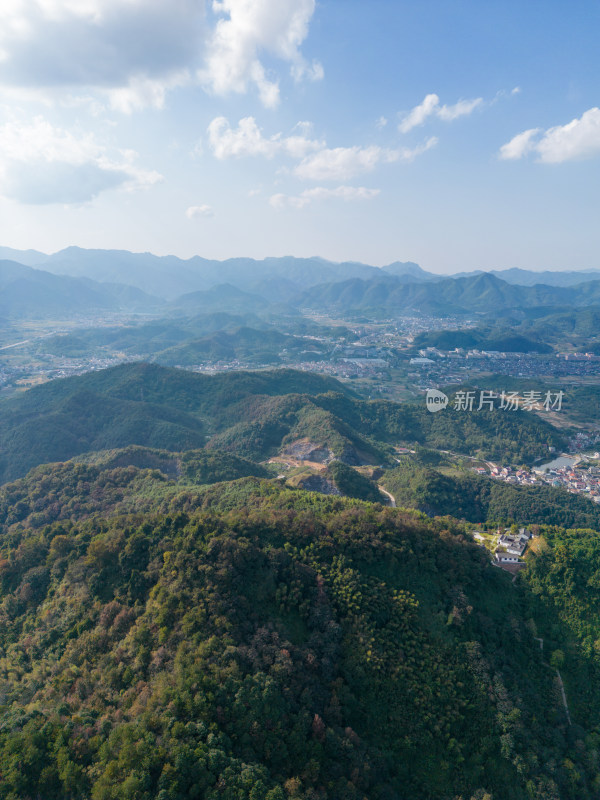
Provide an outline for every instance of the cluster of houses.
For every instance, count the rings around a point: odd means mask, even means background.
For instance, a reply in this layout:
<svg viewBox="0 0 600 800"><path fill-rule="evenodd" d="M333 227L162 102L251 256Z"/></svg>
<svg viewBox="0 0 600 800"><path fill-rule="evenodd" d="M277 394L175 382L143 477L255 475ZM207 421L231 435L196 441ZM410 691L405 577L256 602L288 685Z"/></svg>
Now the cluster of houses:
<svg viewBox="0 0 600 800"><path fill-rule="evenodd" d="M550 485L562 487L575 494L583 494L596 503L600 503L600 466L574 467L569 468L564 468L557 470L551 470L544 474L541 479Z"/></svg>
<svg viewBox="0 0 600 800"><path fill-rule="evenodd" d="M509 483L520 485L531 485L537 483L537 475L533 472L527 469L520 469L516 470L510 467L504 467L492 466L490 472L491 476ZM479 468L477 472L485 474L487 470Z"/></svg>
<svg viewBox="0 0 600 800"><path fill-rule="evenodd" d="M579 452L589 449L600 441L600 435L598 432L578 431L569 441L569 450Z"/></svg>
<svg viewBox="0 0 600 800"><path fill-rule="evenodd" d="M511 484L524 486L544 484L565 489L574 494L583 494L596 503L600 503L600 466L577 466L573 459L569 463L562 465L539 467L541 468L513 470L509 467L500 468L496 467L491 467L491 476ZM594 458L600 458L600 453L594 453ZM477 472L485 473L485 470L477 469Z"/></svg>

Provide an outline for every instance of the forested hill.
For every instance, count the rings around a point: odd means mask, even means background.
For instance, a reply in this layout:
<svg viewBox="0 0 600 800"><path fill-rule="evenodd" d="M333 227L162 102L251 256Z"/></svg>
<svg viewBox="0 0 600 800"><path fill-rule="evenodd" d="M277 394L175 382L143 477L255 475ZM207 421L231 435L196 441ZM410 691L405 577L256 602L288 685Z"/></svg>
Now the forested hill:
<svg viewBox="0 0 600 800"><path fill-rule="evenodd" d="M45 460L78 459L38 467L0 491L0 800L356 800L594 800L600 797L600 678L596 629L597 535L544 527L526 571L514 585L457 521L384 506L371 468L356 472L349 464L387 462L383 478L400 503L454 516L490 518L504 506L578 526L596 524L598 509L564 505L564 492L541 499L519 492L509 498L488 481L467 476L453 478L397 460L393 444L411 441L456 451L499 453L518 459L545 450L558 436L542 420L525 412L467 414L356 398L338 381L289 370L209 376L136 363L46 384L0 405L0 443L5 479ZM283 486L265 462L269 455L318 446L330 460L316 476L343 494L370 499L373 503ZM561 666L573 724L569 725L551 663Z"/></svg>
<svg viewBox="0 0 600 800"><path fill-rule="evenodd" d="M281 395L293 393L317 394L333 391L341 393L347 392L343 384L333 378L289 369L259 372L232 371L211 376L144 363L118 365L113 368L87 373L81 376L53 381L31 390L21 398L22 408L40 408L46 403L55 401L83 390L109 395L127 401L143 401L158 404L171 404L182 410L216 410L223 404L242 399L250 395Z"/></svg>
<svg viewBox="0 0 600 800"><path fill-rule="evenodd" d="M476 523L485 522L511 524L545 524L576 528L589 528L600 529L600 507L584 495L573 495L564 489L547 485L517 486L469 472L448 475L433 468L420 466L403 457L401 464L385 473L382 483L394 496L398 506L418 509L430 515L446 515Z"/></svg>
<svg viewBox="0 0 600 800"><path fill-rule="evenodd" d="M91 280L56 275L40 270L31 268L12 261L0 260L0 316L13 320L25 318L62 318L77 314L117 311L156 311L163 305L163 301L149 295L139 288L117 282L109 283L101 283Z"/></svg>
<svg viewBox="0 0 600 800"><path fill-rule="evenodd" d="M19 477L38 464L65 460L86 452L136 445L180 451L205 447L230 452L256 462L272 457L302 439L329 451L331 456L352 465L393 462L393 445L416 443L518 464L529 463L547 453L548 446L563 447L563 437L546 422L527 412L460 413L449 409L439 414L429 414L424 406L400 405L386 401L363 401L351 395L339 381L308 373L289 370L225 373L213 377L141 363L130 364L44 384L0 405L0 483Z"/></svg>
<svg viewBox="0 0 600 800"><path fill-rule="evenodd" d="M570 728L554 683L555 672L543 662L528 596L453 524L374 505L283 489L274 483L246 481L215 485L208 494L189 489L186 512L151 510L126 516L102 514L50 523L34 516L5 528L0 539L0 764L0 796L12 800L132 800L199 798L206 800L465 800L589 800L598 796L597 737L587 716L575 716ZM85 479L68 490L74 503L91 501ZM568 650L571 642L557 625L548 646ZM569 658L583 670L591 667L573 649Z"/></svg>
<svg viewBox="0 0 600 800"><path fill-rule="evenodd" d="M472 276L414 283L406 283L389 276L380 276L364 279L359 277L312 287L299 297L298 305L304 308L336 310L337 312L390 313L400 314L412 311L442 315L481 312L495 313L538 306L563 307L567 304L576 307L596 305L600 297L600 281L595 280L568 287L549 286L541 284L530 286L519 286L510 284L491 273L480 273Z"/></svg>

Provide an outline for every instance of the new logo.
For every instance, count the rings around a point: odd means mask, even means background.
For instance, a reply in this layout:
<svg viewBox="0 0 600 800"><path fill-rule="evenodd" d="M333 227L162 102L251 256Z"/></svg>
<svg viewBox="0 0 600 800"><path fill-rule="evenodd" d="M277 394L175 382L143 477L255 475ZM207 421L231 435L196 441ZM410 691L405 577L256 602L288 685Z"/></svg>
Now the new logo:
<svg viewBox="0 0 600 800"><path fill-rule="evenodd" d="M448 405L449 399L444 393L436 389L428 389L426 396L426 402L427 408L431 413L437 412L443 409Z"/></svg>

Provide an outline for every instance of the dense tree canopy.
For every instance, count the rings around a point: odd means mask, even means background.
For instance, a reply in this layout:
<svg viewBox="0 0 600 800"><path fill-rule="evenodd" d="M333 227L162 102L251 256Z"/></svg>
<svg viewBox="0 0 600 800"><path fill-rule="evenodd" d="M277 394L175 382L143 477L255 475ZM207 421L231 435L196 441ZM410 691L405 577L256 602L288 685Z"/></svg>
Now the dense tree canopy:
<svg viewBox="0 0 600 800"><path fill-rule="evenodd" d="M430 467L424 467L405 458L399 466L385 473L383 483L395 495L398 505L415 508L432 515L448 515L473 522L486 522L558 525L568 527L591 527L600 528L600 507L584 496L571 494L563 488L544 485L532 486L517 486L469 472L448 475Z"/></svg>
<svg viewBox="0 0 600 800"><path fill-rule="evenodd" d="M516 800L595 797L597 744L590 728L569 728L553 684L553 673L543 662L520 591L455 524L355 501L284 489L275 484L252 478L188 492L187 513L150 511L122 516L109 513L49 524L30 515L24 523L4 521L0 567L0 693L4 721L0 733L0 798L196 798L250 800L386 798L392 800L494 796Z"/></svg>
<svg viewBox="0 0 600 800"><path fill-rule="evenodd" d="M336 458L350 464L379 464L392 461L394 445L417 444L500 460L504 463L528 463L545 454L549 445L561 448L565 439L546 422L527 412L485 412L461 413L450 408L441 414L429 414L423 406L397 404L387 401L364 401L353 396L337 380L291 370L227 373L213 377L147 364L130 364L45 384L0 405L0 482L17 479L39 464L65 460L87 452L134 445L178 451L208 447L260 462L302 437L330 448Z"/></svg>

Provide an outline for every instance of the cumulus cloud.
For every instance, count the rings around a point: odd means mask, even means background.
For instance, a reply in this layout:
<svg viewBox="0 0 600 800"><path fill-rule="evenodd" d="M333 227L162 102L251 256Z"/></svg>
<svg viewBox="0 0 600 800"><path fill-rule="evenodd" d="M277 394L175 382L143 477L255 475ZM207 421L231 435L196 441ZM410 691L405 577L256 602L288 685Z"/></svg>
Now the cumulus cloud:
<svg viewBox="0 0 600 800"><path fill-rule="evenodd" d="M483 98L478 98L467 100L461 100L453 105L440 105L440 101L437 94L432 93L427 95L422 102L411 110L401 122L398 127L401 133L406 133L416 127L423 125L428 118L433 116L445 121L451 121L470 114L483 103Z"/></svg>
<svg viewBox="0 0 600 800"><path fill-rule="evenodd" d="M317 150L325 146L324 142L310 139L304 135L292 135L285 137L280 133L270 137L266 138L253 117L244 118L240 120L236 129L232 129L227 119L223 117L218 117L211 122L208 128L208 134L209 144L215 156L220 160L232 157L253 156L260 156L271 158L282 153L295 158L301 158L311 151ZM298 128L306 130L306 123L299 123Z"/></svg>
<svg viewBox="0 0 600 800"><path fill-rule="evenodd" d="M269 73L263 63L265 57L285 62L295 80L321 78L324 72L318 63L308 64L300 52L315 8L315 0L213 0L209 17L206 12L207 0L42 0L3 0L0 4L0 85L6 89L65 91L80 86L107 94L113 108L128 112L147 106L162 107L166 92L194 79L213 93L245 92L254 86L266 106L275 106L279 98L278 78Z"/></svg>
<svg viewBox="0 0 600 800"><path fill-rule="evenodd" d="M298 123L294 129L302 132L285 136L279 133L269 137L265 136L253 117L242 118L234 129L225 117L217 117L208 126L209 145L215 157L221 160L234 157L263 157L269 159L282 155L300 162L292 170L294 175L302 180L321 181L344 181L373 170L380 164L411 161L437 144L437 139L432 137L416 147L386 148L373 145L365 147L360 146L329 148L325 141L310 138L306 135L310 129L309 122Z"/></svg>
<svg viewBox="0 0 600 800"><path fill-rule="evenodd" d="M199 39L203 37L204 19L200 4L193 0L114 0L4 0L0 7L0 51L2 55L2 80L4 84L31 88L85 86L107 89L128 86L132 79L163 80L187 68L197 57Z"/></svg>
<svg viewBox="0 0 600 800"><path fill-rule="evenodd" d="M277 132L274 136L265 136L252 116L240 120L236 128L232 128L226 117L216 117L208 127L208 143L215 157L221 160L229 158L258 157L273 159L277 156L283 156L297 161L291 171L294 176L306 181L346 181L364 173L371 172L381 164L391 164L398 161L410 162L437 144L437 139L433 136L415 147L386 148L375 145L364 147L328 147L325 141L311 138L307 135L311 129L310 123L300 122L294 127L294 131L300 131L287 136Z"/></svg>
<svg viewBox="0 0 600 800"><path fill-rule="evenodd" d="M561 163L567 161L590 158L600 154L600 108L594 107L584 112L581 116L564 125L552 127L546 130L538 129L531 129L517 135L500 149L500 158L507 160L514 160L519 159L530 153L536 153L538 162L547 163Z"/></svg>
<svg viewBox="0 0 600 800"><path fill-rule="evenodd" d="M131 151L120 151L110 152L89 133L77 134L56 128L42 118L37 118L32 123L24 124L12 121L0 126L0 191L3 195L27 204L44 204L55 203L74 204L89 201L105 190L120 187L127 189L144 188L152 185L163 179L158 173L141 169L136 164L136 154Z"/></svg>
<svg viewBox="0 0 600 800"><path fill-rule="evenodd" d="M529 152L535 149L536 143L535 138L540 131L539 127L525 131L515 136L512 140L501 147L500 152L500 158L504 160L516 160L521 158Z"/></svg>
<svg viewBox="0 0 600 800"><path fill-rule="evenodd" d="M325 148L307 156L298 164L294 171L295 175L304 180L313 180L317 181L330 180L348 180L360 174L372 171L380 164L391 163L399 161L411 161L437 144L437 139L433 136L424 143L414 148L403 148L393 149L371 146L362 148L357 146L351 147Z"/></svg>
<svg viewBox="0 0 600 800"><path fill-rule="evenodd" d="M218 21L209 41L206 65L199 73L201 82L217 94L225 94L230 92L245 93L250 84L256 85L264 106L273 107L279 102L279 88L278 81L269 76L260 59L262 54L271 55L290 64L293 77L297 80L307 77L316 81L324 76L320 63L307 64L301 54L300 47L308 33L309 24L315 9L315 0L213 0L212 9L225 17Z"/></svg>
<svg viewBox="0 0 600 800"><path fill-rule="evenodd" d="M300 209L305 207L316 200L339 199L347 202L358 200L370 200L377 196L381 190L362 187L355 187L343 185L335 188L323 187L316 187L305 190L297 196L291 196L280 193L272 195L269 201L272 206L279 209L286 208L293 208Z"/></svg>
<svg viewBox="0 0 600 800"><path fill-rule="evenodd" d="M211 206L206 204L196 206L192 206L187 209L185 213L187 219L192 220L196 220L214 216L214 212Z"/></svg>

